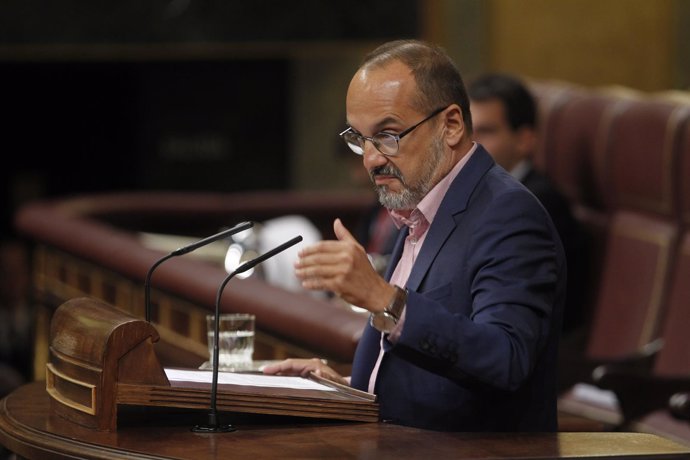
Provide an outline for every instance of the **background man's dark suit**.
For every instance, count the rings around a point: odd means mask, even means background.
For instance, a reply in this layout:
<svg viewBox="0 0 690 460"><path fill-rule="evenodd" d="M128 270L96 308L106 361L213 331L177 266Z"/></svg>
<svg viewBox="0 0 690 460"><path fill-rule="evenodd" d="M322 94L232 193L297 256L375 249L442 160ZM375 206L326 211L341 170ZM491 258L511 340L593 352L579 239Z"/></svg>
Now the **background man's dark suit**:
<svg viewBox="0 0 690 460"><path fill-rule="evenodd" d="M539 200L549 213L557 229L563 244L567 260L568 274L566 303L564 308L563 331L567 333L582 325L586 318L583 308L583 296L584 270L586 266L587 250L579 224L572 214L569 201L557 188L550 178L531 167L521 181Z"/></svg>

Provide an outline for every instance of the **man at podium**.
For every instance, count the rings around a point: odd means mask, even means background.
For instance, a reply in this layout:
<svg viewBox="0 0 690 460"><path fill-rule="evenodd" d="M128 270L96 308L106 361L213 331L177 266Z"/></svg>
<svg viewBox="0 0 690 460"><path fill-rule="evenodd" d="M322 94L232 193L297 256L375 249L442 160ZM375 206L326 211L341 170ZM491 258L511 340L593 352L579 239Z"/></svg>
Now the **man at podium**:
<svg viewBox="0 0 690 460"><path fill-rule="evenodd" d="M442 49L423 42L406 40L386 43L367 55L352 79L346 97L347 128L340 135L353 152L361 156L378 194L379 200L402 230L385 277L376 274L364 250L338 219L333 223L337 240L320 242L302 249L294 269L304 288L331 291L348 302L371 311L370 323L365 329L356 352L350 380L341 376L319 360L289 360L267 367L264 373L292 375L314 373L377 394L382 421L437 430L476 431L556 431L556 360L566 281L565 258L559 237L547 212L527 189L496 164L481 145L473 142L469 100L458 70Z"/></svg>

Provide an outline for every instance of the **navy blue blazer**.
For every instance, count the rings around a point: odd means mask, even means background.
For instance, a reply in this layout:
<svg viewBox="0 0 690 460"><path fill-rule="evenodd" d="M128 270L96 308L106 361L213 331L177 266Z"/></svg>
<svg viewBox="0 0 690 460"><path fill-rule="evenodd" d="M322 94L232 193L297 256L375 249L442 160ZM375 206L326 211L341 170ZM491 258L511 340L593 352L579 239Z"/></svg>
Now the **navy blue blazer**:
<svg viewBox="0 0 690 460"><path fill-rule="evenodd" d="M431 225L406 285L409 290L402 334L395 345L384 340L385 354L379 369L375 390L380 406L380 417L384 421L430 429L460 431L556 431L556 365L566 281L565 256L555 228L548 214L533 194L496 164L480 144L475 152L450 186ZM370 374L378 356L380 333L367 324L355 354L351 382L353 387L366 391ZM407 231L402 231L393 254L389 274L399 259Z"/></svg>

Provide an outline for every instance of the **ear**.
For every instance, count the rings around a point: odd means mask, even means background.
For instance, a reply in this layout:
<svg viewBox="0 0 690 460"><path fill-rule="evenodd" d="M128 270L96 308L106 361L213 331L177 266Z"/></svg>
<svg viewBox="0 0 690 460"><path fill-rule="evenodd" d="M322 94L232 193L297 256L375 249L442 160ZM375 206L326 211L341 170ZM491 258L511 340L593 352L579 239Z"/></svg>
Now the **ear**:
<svg viewBox="0 0 690 460"><path fill-rule="evenodd" d="M443 113L443 118L445 130L445 141L448 146L452 148L457 146L466 137L466 133L463 116L460 107L456 104L452 104Z"/></svg>

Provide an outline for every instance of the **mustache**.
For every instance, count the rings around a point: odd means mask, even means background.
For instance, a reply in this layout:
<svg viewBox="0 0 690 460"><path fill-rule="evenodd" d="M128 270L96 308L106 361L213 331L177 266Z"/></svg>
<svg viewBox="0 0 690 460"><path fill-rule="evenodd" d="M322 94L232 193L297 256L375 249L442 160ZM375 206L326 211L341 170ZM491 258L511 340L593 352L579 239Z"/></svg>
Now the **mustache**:
<svg viewBox="0 0 690 460"><path fill-rule="evenodd" d="M370 170L369 173L371 179L373 182L375 177L380 175L391 176L395 177L404 183L404 179L402 174L400 170L394 166L390 164L380 166L376 167Z"/></svg>

